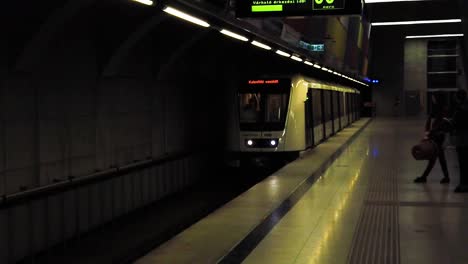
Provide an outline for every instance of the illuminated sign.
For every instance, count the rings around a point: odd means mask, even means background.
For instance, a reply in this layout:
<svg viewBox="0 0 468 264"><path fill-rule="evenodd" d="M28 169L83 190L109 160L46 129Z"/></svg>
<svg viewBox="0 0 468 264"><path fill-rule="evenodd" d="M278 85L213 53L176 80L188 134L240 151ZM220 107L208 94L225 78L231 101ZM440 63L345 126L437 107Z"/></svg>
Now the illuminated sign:
<svg viewBox="0 0 468 264"><path fill-rule="evenodd" d="M336 15L361 15L362 8L362 4L361 0L236 0L236 17L266 17L277 16L281 17L294 16L313 16Z"/></svg>
<svg viewBox="0 0 468 264"><path fill-rule="evenodd" d="M325 48L324 44L311 44L303 41L299 41L299 47L300 47L313 52L324 52Z"/></svg>
<svg viewBox="0 0 468 264"><path fill-rule="evenodd" d="M249 79L248 84L252 85L261 84L279 84L279 80L277 79L273 79L271 80L250 80Z"/></svg>

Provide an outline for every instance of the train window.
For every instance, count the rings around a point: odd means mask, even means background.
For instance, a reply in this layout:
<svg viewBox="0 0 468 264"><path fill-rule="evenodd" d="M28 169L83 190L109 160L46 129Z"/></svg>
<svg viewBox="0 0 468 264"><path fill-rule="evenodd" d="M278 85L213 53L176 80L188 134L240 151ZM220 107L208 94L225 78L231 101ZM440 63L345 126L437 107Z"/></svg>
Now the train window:
<svg viewBox="0 0 468 264"><path fill-rule="evenodd" d="M287 100L286 102L287 96L279 94L267 94L265 114L266 114L265 121L268 122L281 122L282 118L282 117L286 112Z"/></svg>
<svg viewBox="0 0 468 264"><path fill-rule="evenodd" d="M330 121L331 119L332 114L331 101L330 97L331 95L331 91L326 91L328 90L324 91L324 110L325 122Z"/></svg>
<svg viewBox="0 0 468 264"><path fill-rule="evenodd" d="M259 122L260 112L259 114L260 110L259 103L261 98L261 94L259 93L251 93L247 94L241 94L240 97L240 122L243 123L254 123Z"/></svg>
<svg viewBox="0 0 468 264"><path fill-rule="evenodd" d="M321 100L321 96L320 94L321 90L315 90L315 88L312 92L312 100L313 114L314 126L320 125L322 122L322 111Z"/></svg>
<svg viewBox="0 0 468 264"><path fill-rule="evenodd" d="M280 130L284 129L288 105L289 93L254 92L239 93L239 118L241 130L250 130L254 131L267 130Z"/></svg>

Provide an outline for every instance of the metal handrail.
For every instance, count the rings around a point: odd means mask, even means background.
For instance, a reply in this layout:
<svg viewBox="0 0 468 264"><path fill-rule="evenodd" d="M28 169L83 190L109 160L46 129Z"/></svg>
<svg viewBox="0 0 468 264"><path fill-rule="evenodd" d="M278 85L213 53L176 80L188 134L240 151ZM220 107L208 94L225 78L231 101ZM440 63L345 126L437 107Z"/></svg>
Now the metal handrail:
<svg viewBox="0 0 468 264"><path fill-rule="evenodd" d="M125 165L120 167L116 166L104 171L99 171L85 176L77 177L70 176L66 180L20 192L8 195L2 195L0 203L0 210L33 200L37 200L51 195L84 186L93 184L111 179L136 171L183 158L191 155L195 152L181 152L157 159L149 158L148 159Z"/></svg>

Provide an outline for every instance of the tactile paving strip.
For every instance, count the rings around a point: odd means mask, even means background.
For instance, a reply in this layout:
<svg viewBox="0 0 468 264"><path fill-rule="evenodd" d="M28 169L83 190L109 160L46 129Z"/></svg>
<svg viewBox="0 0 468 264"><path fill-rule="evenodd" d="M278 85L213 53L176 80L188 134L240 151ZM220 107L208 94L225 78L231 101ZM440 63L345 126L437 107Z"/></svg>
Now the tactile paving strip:
<svg viewBox="0 0 468 264"><path fill-rule="evenodd" d="M397 168L384 164L387 166L379 166L379 162L375 162L367 172L375 173L370 176L369 188L366 197L353 238L353 242L348 257L347 264L400 264L398 213L398 195Z"/></svg>

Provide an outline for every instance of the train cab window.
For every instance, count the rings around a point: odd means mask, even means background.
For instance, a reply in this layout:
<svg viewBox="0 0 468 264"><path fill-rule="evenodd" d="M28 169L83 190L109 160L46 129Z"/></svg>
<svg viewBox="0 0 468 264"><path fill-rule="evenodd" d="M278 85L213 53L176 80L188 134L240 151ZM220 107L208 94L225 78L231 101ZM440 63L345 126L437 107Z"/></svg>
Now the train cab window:
<svg viewBox="0 0 468 264"><path fill-rule="evenodd" d="M276 130L276 131L284 129L287 111L289 97L289 93L254 92L241 93L239 95L239 118L241 130L259 131L264 130Z"/></svg>
<svg viewBox="0 0 468 264"><path fill-rule="evenodd" d="M258 94L242 94L240 100L240 122L243 123L254 123L259 122L260 112L259 101L262 95Z"/></svg>
<svg viewBox="0 0 468 264"><path fill-rule="evenodd" d="M269 94L266 99L265 120L267 122L281 122L283 115L286 113L287 97L283 95L279 94Z"/></svg>

